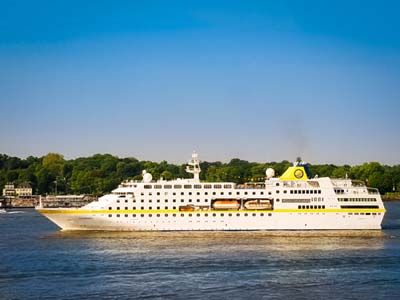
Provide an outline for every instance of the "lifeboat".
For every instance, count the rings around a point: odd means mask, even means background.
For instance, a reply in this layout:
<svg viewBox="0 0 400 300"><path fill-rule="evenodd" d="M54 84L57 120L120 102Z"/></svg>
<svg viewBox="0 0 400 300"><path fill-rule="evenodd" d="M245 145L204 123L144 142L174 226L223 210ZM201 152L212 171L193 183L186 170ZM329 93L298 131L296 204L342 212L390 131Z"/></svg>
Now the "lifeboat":
<svg viewBox="0 0 400 300"><path fill-rule="evenodd" d="M244 206L246 209L253 210L259 210L268 209L272 209L272 205L270 200L252 200L245 202Z"/></svg>
<svg viewBox="0 0 400 300"><path fill-rule="evenodd" d="M179 207L179 211L194 211L195 209L196 208L192 205L189 205L185 206L181 206Z"/></svg>
<svg viewBox="0 0 400 300"><path fill-rule="evenodd" d="M228 209L226 210L235 209L239 209L240 205L239 201L235 200L218 200L213 203L213 208L216 209Z"/></svg>

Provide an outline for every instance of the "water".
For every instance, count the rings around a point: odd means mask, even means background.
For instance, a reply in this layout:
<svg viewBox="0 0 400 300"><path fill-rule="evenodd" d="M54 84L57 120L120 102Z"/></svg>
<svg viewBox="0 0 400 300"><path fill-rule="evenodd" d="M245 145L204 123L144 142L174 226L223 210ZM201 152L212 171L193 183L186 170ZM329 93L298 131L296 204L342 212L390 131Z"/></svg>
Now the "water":
<svg viewBox="0 0 400 300"><path fill-rule="evenodd" d="M333 299L400 299L400 202L385 203L388 210L384 223L384 231L338 232L313 232L309 233L295 232L158 232L109 233L99 232L60 232L55 225L32 210L15 211L0 215L0 299L142 299L147 298L208 299L278 299Z"/></svg>

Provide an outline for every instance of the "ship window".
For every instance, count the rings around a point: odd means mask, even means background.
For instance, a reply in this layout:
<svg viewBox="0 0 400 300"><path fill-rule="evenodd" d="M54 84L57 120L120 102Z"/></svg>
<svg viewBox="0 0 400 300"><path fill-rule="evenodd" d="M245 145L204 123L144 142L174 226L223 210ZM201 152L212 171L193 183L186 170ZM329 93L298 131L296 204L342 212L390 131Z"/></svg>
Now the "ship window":
<svg viewBox="0 0 400 300"><path fill-rule="evenodd" d="M160 185L154 185L154 188L156 189L160 189L163 187Z"/></svg>
<svg viewBox="0 0 400 300"><path fill-rule="evenodd" d="M120 200L115 201L118 203L120 203Z"/></svg>
<svg viewBox="0 0 400 300"><path fill-rule="evenodd" d="M216 192L211 193L214 195L216 195Z"/></svg>
<svg viewBox="0 0 400 300"><path fill-rule="evenodd" d="M186 189L190 189L193 187L190 185L184 185L184 188Z"/></svg>
<svg viewBox="0 0 400 300"><path fill-rule="evenodd" d="M306 207L306 209L309 209L310 208L308 204Z"/></svg>
<svg viewBox="0 0 400 300"><path fill-rule="evenodd" d="M161 208L158 206L157 209L158 210Z"/></svg>
<svg viewBox="0 0 400 300"><path fill-rule="evenodd" d="M112 217L112 214L107 215L110 217Z"/></svg>
<svg viewBox="0 0 400 300"><path fill-rule="evenodd" d="M120 207L117 207L117 210L120 210Z"/></svg>
<svg viewBox="0 0 400 300"><path fill-rule="evenodd" d="M168 217L168 214L166 212L165 217Z"/></svg>
<svg viewBox="0 0 400 300"><path fill-rule="evenodd" d="M253 195L256 195L256 192L252 192Z"/></svg>
<svg viewBox="0 0 400 300"><path fill-rule="evenodd" d="M136 207L133 207L133 210L136 210Z"/></svg>
<svg viewBox="0 0 400 300"><path fill-rule="evenodd" d="M215 217L217 215L214 213L211 215Z"/></svg>
<svg viewBox="0 0 400 300"><path fill-rule="evenodd" d="M206 189L210 189L213 187L209 184L205 184L204 187Z"/></svg>
<svg viewBox="0 0 400 300"><path fill-rule="evenodd" d="M144 201L144 199L141 199L142 204Z"/></svg>
<svg viewBox="0 0 400 300"><path fill-rule="evenodd" d="M148 199L150 200L147 202L152 203L152 199Z"/></svg>
<svg viewBox="0 0 400 300"><path fill-rule="evenodd" d="M144 207L141 207L141 210L144 210Z"/></svg>
<svg viewBox="0 0 400 300"><path fill-rule="evenodd" d="M278 195L280 191L278 190L276 190L276 192Z"/></svg>
<svg viewBox="0 0 400 300"><path fill-rule="evenodd" d="M198 214L196 214L197 217L201 217L200 216L199 212Z"/></svg>
<svg viewBox="0 0 400 300"><path fill-rule="evenodd" d="M325 205L322 205L322 208L325 209Z"/></svg>
<svg viewBox="0 0 400 300"><path fill-rule="evenodd" d="M203 200L206 202L208 202L208 199Z"/></svg>
<svg viewBox="0 0 400 300"><path fill-rule="evenodd" d="M115 215L118 217L120 217L120 214Z"/></svg>
<svg viewBox="0 0 400 300"><path fill-rule="evenodd" d="M301 209L301 205L300 206L299 204L298 209Z"/></svg>
<svg viewBox="0 0 400 300"><path fill-rule="evenodd" d="M240 195L240 192L236 192L237 195Z"/></svg>
<svg viewBox="0 0 400 300"><path fill-rule="evenodd" d="M160 195L160 192L157 192L157 195Z"/></svg>
<svg viewBox="0 0 400 300"><path fill-rule="evenodd" d="M185 202L184 201L184 199L181 199L181 203Z"/></svg>
<svg viewBox="0 0 400 300"><path fill-rule="evenodd" d="M278 202L281 200L277 199L275 200Z"/></svg>
<svg viewBox="0 0 400 300"><path fill-rule="evenodd" d="M172 187L172 185L164 185L164 189L171 189Z"/></svg>
<svg viewBox="0 0 400 300"><path fill-rule="evenodd" d="M125 207L125 210L128 210L128 207Z"/></svg>
<svg viewBox="0 0 400 300"><path fill-rule="evenodd" d="M259 193L262 195L264 195L264 192L262 191Z"/></svg>
<svg viewBox="0 0 400 300"><path fill-rule="evenodd" d="M166 211L168 208L168 206L165 206Z"/></svg>
<svg viewBox="0 0 400 300"><path fill-rule="evenodd" d="M249 193L247 191L243 193L246 195Z"/></svg>
<svg viewBox="0 0 400 300"><path fill-rule="evenodd" d="M144 188L147 189L151 189L152 187L152 185L144 185Z"/></svg>
<svg viewBox="0 0 400 300"><path fill-rule="evenodd" d="M152 210L152 207L147 208L150 210Z"/></svg>
<svg viewBox="0 0 400 300"><path fill-rule="evenodd" d="M176 194L176 192L173 192L174 197Z"/></svg>
<svg viewBox="0 0 400 300"><path fill-rule="evenodd" d="M264 213L260 213L260 216L264 216Z"/></svg>
<svg viewBox="0 0 400 300"><path fill-rule="evenodd" d="M174 204L176 201L176 199L173 199Z"/></svg>
<svg viewBox="0 0 400 300"><path fill-rule="evenodd" d="M169 202L168 201L168 199L165 199L165 203Z"/></svg>
<svg viewBox="0 0 400 300"><path fill-rule="evenodd" d="M136 214L132 214L132 217L136 217Z"/></svg>
<svg viewBox="0 0 400 300"><path fill-rule="evenodd" d="M224 185L224 189L225 188L229 189L233 187L232 186L228 184Z"/></svg>
<svg viewBox="0 0 400 300"><path fill-rule="evenodd" d="M125 214L125 217L128 217L128 214Z"/></svg>
<svg viewBox="0 0 400 300"><path fill-rule="evenodd" d="M152 217L152 214L147 215L150 217Z"/></svg>
<svg viewBox="0 0 400 300"><path fill-rule="evenodd" d="M287 192L287 190L285 190L282 192L286 194Z"/></svg>
<svg viewBox="0 0 400 300"><path fill-rule="evenodd" d="M272 216L272 213L268 213L268 216Z"/></svg>
<svg viewBox="0 0 400 300"><path fill-rule="evenodd" d="M160 217L160 214L155 215L158 217Z"/></svg>
<svg viewBox="0 0 400 300"><path fill-rule="evenodd" d="M134 199L131 201L134 203L136 203L136 200Z"/></svg>
<svg viewBox="0 0 400 300"><path fill-rule="evenodd" d="M321 205L318 205L318 209L321 209Z"/></svg>
<svg viewBox="0 0 400 300"><path fill-rule="evenodd" d="M141 192L141 196L144 196L144 192Z"/></svg>
<svg viewBox="0 0 400 300"><path fill-rule="evenodd" d="M181 195L184 195L184 192L181 192Z"/></svg>
<svg viewBox="0 0 400 300"><path fill-rule="evenodd" d="M160 203L160 199L156 199L158 200L155 202Z"/></svg>
<svg viewBox="0 0 400 300"><path fill-rule="evenodd" d="M276 186L279 186L279 183L276 183Z"/></svg>
<svg viewBox="0 0 400 300"><path fill-rule="evenodd" d="M224 192L220 192L221 195L224 195Z"/></svg>
<svg viewBox="0 0 400 300"><path fill-rule="evenodd" d="M178 189L182 188L182 185L174 185L175 190L176 189Z"/></svg>
<svg viewBox="0 0 400 300"><path fill-rule="evenodd" d="M318 194L321 194L321 190L318 190Z"/></svg>
<svg viewBox="0 0 400 300"><path fill-rule="evenodd" d="M256 215L256 213L254 213L251 215L255 217Z"/></svg>
<svg viewBox="0 0 400 300"><path fill-rule="evenodd" d="M176 214L173 214L173 217L176 217Z"/></svg>
<svg viewBox="0 0 400 300"><path fill-rule="evenodd" d="M176 208L176 206L173 206L174 211Z"/></svg>
<svg viewBox="0 0 400 300"><path fill-rule="evenodd" d="M231 217L232 215L233 214L229 213L228 216Z"/></svg>
<svg viewBox="0 0 400 300"><path fill-rule="evenodd" d="M240 213L237 213L236 216L240 216Z"/></svg>
<svg viewBox="0 0 400 300"><path fill-rule="evenodd" d="M150 196L152 196L152 193L150 192L147 194Z"/></svg>
<svg viewBox="0 0 400 300"><path fill-rule="evenodd" d="M192 199L189 199L190 204L192 201Z"/></svg>
<svg viewBox="0 0 400 300"><path fill-rule="evenodd" d="M204 217L208 217L208 213L203 214L206 216Z"/></svg>
<svg viewBox="0 0 400 300"><path fill-rule="evenodd" d="M184 217L184 214L182 212L181 217Z"/></svg>
<svg viewBox="0 0 400 300"><path fill-rule="evenodd" d="M309 190L306 190L306 194L309 194Z"/></svg>
<svg viewBox="0 0 400 300"><path fill-rule="evenodd" d="M109 210L112 210L112 207L109 207Z"/></svg>
<svg viewBox="0 0 400 300"><path fill-rule="evenodd" d="M197 189L201 189L202 186L200 185L194 185L194 188Z"/></svg>
<svg viewBox="0 0 400 300"><path fill-rule="evenodd" d="M205 192L204 195L208 195L208 192Z"/></svg>
<svg viewBox="0 0 400 300"><path fill-rule="evenodd" d="M192 192L189 192L188 195L192 195Z"/></svg>
<svg viewBox="0 0 400 300"><path fill-rule="evenodd" d="M248 216L248 213L245 213L244 216Z"/></svg>
<svg viewBox="0 0 400 300"><path fill-rule="evenodd" d="M197 199L197 202L200 202L200 199Z"/></svg>
<svg viewBox="0 0 400 300"><path fill-rule="evenodd" d="M196 195L200 195L200 192L197 192Z"/></svg>

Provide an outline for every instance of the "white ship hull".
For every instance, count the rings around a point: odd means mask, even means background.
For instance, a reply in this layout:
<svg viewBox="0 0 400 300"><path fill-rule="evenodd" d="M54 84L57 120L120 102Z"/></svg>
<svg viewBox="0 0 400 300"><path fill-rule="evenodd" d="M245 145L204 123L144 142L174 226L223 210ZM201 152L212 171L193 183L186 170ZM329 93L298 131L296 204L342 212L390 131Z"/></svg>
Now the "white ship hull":
<svg viewBox="0 0 400 300"><path fill-rule="evenodd" d="M295 212L272 212L268 211L262 212L235 212L229 211L223 212L195 213L197 212L187 213L178 212L170 213L161 213L159 217L155 214L145 213L142 218L138 213L134 218L131 213L125 215L122 210L119 218L115 213L109 218L109 214L93 213L84 214L84 211L75 210L75 212L63 210L61 211L47 209L39 211L64 230L95 230L118 231L213 231L262 230L360 230L358 229L368 230L381 229L381 224L384 214L379 212L367 213L360 215L349 214L348 212L303 212L299 213Z"/></svg>

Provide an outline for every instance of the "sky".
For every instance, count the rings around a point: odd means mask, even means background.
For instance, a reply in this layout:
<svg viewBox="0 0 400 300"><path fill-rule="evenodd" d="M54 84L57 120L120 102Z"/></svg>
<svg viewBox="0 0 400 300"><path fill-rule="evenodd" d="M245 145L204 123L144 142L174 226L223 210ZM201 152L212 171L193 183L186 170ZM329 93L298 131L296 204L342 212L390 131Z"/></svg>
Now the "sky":
<svg viewBox="0 0 400 300"><path fill-rule="evenodd" d="M135 157L142 160L185 162L195 149L202 160L226 162L233 158L262 162L267 161L295 160L298 156L311 163L357 164L372 161L390 164L400 164L400 22L398 1L216 1L74 1L8 1L0 0L0 153L22 157L44 155L49 152L62 153L67 159L101 153L109 153L121 157Z"/></svg>

